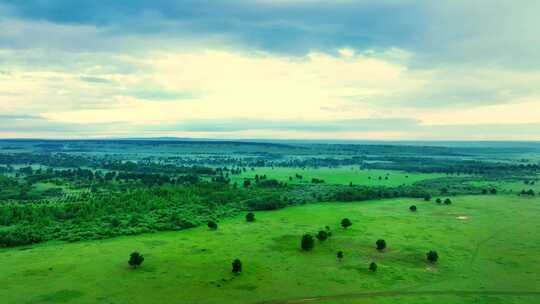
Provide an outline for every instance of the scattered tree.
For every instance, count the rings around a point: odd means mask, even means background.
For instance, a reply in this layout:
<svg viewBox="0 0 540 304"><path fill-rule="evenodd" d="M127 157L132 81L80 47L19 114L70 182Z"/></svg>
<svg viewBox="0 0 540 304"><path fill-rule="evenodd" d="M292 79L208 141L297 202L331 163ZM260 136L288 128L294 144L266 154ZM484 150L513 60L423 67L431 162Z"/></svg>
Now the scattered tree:
<svg viewBox="0 0 540 304"><path fill-rule="evenodd" d="M351 219L345 218L343 220L342 218L341 225L342 227L346 229L347 228L351 226L352 224L353 223L349 220Z"/></svg>
<svg viewBox="0 0 540 304"><path fill-rule="evenodd" d="M382 239L380 239L376 241L376 246L377 250L381 251L385 249L386 247L386 241Z"/></svg>
<svg viewBox="0 0 540 304"><path fill-rule="evenodd" d="M439 198L437 198L436 201L437 204L441 204L442 202L443 201Z"/></svg>
<svg viewBox="0 0 540 304"><path fill-rule="evenodd" d="M324 230L321 230L317 233L316 238L320 241L324 241L328 239L328 232Z"/></svg>
<svg viewBox="0 0 540 304"><path fill-rule="evenodd" d="M374 272L376 272L378 267L376 263L375 262L371 262L373 263L370 263L369 267L369 271Z"/></svg>
<svg viewBox="0 0 540 304"><path fill-rule="evenodd" d="M131 267L136 268L142 264L144 260L144 256L142 255L138 252L134 252L130 254L130 258L128 262L128 263Z"/></svg>
<svg viewBox="0 0 540 304"><path fill-rule="evenodd" d="M246 215L246 221L249 222L253 222L255 221L255 217L254 213L250 212L247 214Z"/></svg>
<svg viewBox="0 0 540 304"><path fill-rule="evenodd" d="M438 258L438 253L436 251L430 250L432 251L429 251L426 255L428 261L432 263L433 263L437 262Z"/></svg>
<svg viewBox="0 0 540 304"><path fill-rule="evenodd" d="M236 274L242 272L242 263L239 259L235 259L232 263L232 272Z"/></svg>
<svg viewBox="0 0 540 304"><path fill-rule="evenodd" d="M213 221L208 221L208 225L207 223L208 228L212 230L216 230L218 227L217 223Z"/></svg>
<svg viewBox="0 0 540 304"><path fill-rule="evenodd" d="M409 208L410 211L412 212L416 212L417 211L417 207L415 205L411 205Z"/></svg>
<svg viewBox="0 0 540 304"><path fill-rule="evenodd" d="M451 200L448 198L447 197L444 201L444 204L448 205L452 204Z"/></svg>
<svg viewBox="0 0 540 304"><path fill-rule="evenodd" d="M337 254L337 256L338 260L342 261L341 260L343 259L344 255L342 251L338 251Z"/></svg>
<svg viewBox="0 0 540 304"><path fill-rule="evenodd" d="M305 234L302 236L301 243L301 248L306 251L313 249L314 245L314 240L311 234Z"/></svg>

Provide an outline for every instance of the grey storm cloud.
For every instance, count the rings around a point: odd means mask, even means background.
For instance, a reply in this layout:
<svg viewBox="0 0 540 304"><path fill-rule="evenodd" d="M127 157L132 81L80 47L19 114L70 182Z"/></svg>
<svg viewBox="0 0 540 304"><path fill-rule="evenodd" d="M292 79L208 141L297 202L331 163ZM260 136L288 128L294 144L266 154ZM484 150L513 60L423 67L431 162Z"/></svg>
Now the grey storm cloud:
<svg viewBox="0 0 540 304"><path fill-rule="evenodd" d="M132 45L136 42L129 43L130 37L147 36L147 39L158 37L179 40L204 36L228 37L231 41L253 48L288 54L304 54L314 49L333 50L339 47L348 46L359 49L380 49L396 47L412 51L416 54L414 65L419 66L434 66L447 63L501 65L522 68L540 67L540 40L536 39L540 33L540 22L536 15L540 8L540 1L513 2L509 1L432 1L428 2L404 0L358 1L275 1L218 0L214 1L186 0L182 1L164 0L149 1L135 0L126 1L84 0L77 1L65 0L46 1L40 0L5 0L4 17L43 21L70 26L85 26L85 35L81 36L64 30L63 35L69 37L72 44L64 44L64 48L82 46L85 50L114 48L123 45ZM16 32L0 40L0 45L11 47L34 43L16 39ZM84 37L99 37L102 43L94 43ZM114 36L122 36L123 43L115 43ZM42 44L56 39L50 36ZM39 32L39 28L32 29Z"/></svg>

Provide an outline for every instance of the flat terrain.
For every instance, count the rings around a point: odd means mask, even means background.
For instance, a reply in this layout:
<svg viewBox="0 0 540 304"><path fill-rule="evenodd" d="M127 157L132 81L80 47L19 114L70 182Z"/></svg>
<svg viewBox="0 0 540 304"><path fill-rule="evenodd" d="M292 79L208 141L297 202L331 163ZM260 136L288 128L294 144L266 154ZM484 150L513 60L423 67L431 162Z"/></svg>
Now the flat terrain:
<svg viewBox="0 0 540 304"><path fill-rule="evenodd" d="M26 247L0 249L0 298L3 304L72 303L328 303L540 303L540 199L511 196L452 197L453 204L449 206L409 199L399 199L353 203L324 203L287 208L276 211L256 213L257 222L247 223L242 216L228 219L220 223L217 232L203 227L176 232L167 232L69 244L52 242ZM324 242L316 242L313 252L303 252L298 248L302 233L318 231L327 225L331 227L334 236ZM147 258L139 269L130 269L127 264L129 254L137 249ZM241 258L245 272L234 276L229 269L233 258ZM425 262L425 253L431 249L438 251L441 260L434 266ZM388 248L383 252L375 251L375 241L380 238L387 240ZM350 217L354 225L345 231L338 225L343 217ZM367 266L373 260L380 266L376 273L368 273ZM340 262L335 256L338 250L344 251L346 257ZM412 213L407 208L412 204L418 205L418 212Z"/></svg>
<svg viewBox="0 0 540 304"><path fill-rule="evenodd" d="M446 174L428 173L409 173L401 171L389 170L364 170L351 166L346 167L328 168L304 168L272 168L268 167L264 168L255 168L255 170L248 170L239 175L230 176L232 180L241 183L245 178L249 178L253 179L255 175L266 175L268 179L275 179L280 181L294 184L303 183L311 183L312 178L322 179L326 184L338 184L347 185L351 182L355 185L396 187L402 185L410 185L416 182L424 180L437 178L446 176ZM302 175L301 179L295 178L296 174ZM288 179L292 176L292 180Z"/></svg>

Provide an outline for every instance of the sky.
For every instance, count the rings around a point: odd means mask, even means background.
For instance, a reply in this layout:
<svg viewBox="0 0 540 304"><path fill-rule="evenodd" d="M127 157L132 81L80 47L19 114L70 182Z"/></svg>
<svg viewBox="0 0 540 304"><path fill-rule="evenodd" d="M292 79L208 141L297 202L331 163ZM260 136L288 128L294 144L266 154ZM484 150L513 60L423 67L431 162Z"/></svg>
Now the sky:
<svg viewBox="0 0 540 304"><path fill-rule="evenodd" d="M417 1L401 0L183 0L115 0L0 0L0 138L89 138L178 137L239 139L440 140L540 140L540 17L540 0Z"/></svg>

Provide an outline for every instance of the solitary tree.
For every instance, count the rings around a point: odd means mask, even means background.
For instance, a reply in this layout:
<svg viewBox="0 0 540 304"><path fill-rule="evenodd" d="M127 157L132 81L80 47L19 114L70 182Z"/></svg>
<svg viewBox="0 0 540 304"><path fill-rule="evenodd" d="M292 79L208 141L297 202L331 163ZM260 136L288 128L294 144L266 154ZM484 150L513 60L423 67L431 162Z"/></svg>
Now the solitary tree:
<svg viewBox="0 0 540 304"><path fill-rule="evenodd" d="M341 260L343 259L344 255L342 251L338 251L337 254L337 256L338 260L342 261Z"/></svg>
<svg viewBox="0 0 540 304"><path fill-rule="evenodd" d="M144 257L138 252L134 252L130 254L130 259L129 257L128 263L131 267L136 268L142 264L144 260Z"/></svg>
<svg viewBox="0 0 540 304"><path fill-rule="evenodd" d="M377 270L377 266L378 267L376 263L375 262L371 262L373 263L370 263L369 267L369 271L374 272L378 271Z"/></svg>
<svg viewBox="0 0 540 304"><path fill-rule="evenodd" d="M232 263L232 272L234 273L238 273L242 272L242 262L238 259L234 259Z"/></svg>
<svg viewBox="0 0 540 304"><path fill-rule="evenodd" d="M417 211L417 207L415 205L411 205L409 208L410 211L412 212L416 212Z"/></svg>
<svg viewBox="0 0 540 304"><path fill-rule="evenodd" d="M380 239L376 241L376 246L377 250L381 251L385 249L386 247L386 241L382 239Z"/></svg>
<svg viewBox="0 0 540 304"><path fill-rule="evenodd" d="M301 243L301 248L306 251L307 251L311 250L314 246L314 240L311 234L305 234L302 236Z"/></svg>
<svg viewBox="0 0 540 304"><path fill-rule="evenodd" d="M321 230L317 233L316 237L319 241L323 241L327 240L328 236L328 232L323 230Z"/></svg>
<svg viewBox="0 0 540 304"><path fill-rule="evenodd" d="M217 223L211 220L212 221L208 221L208 228L213 229L211 230L216 230L218 227Z"/></svg>
<svg viewBox="0 0 540 304"><path fill-rule="evenodd" d="M246 214L246 221L249 222L254 222L255 220L255 216L252 212L248 212L250 213Z"/></svg>
<svg viewBox="0 0 540 304"><path fill-rule="evenodd" d="M344 218L343 220L342 218L341 225L342 227L346 229L347 228L351 226L352 224L352 223L348 218Z"/></svg>
<svg viewBox="0 0 540 304"><path fill-rule="evenodd" d="M436 251L430 250L432 251L429 251L426 255L428 261L432 263L436 263L438 259L438 253Z"/></svg>

